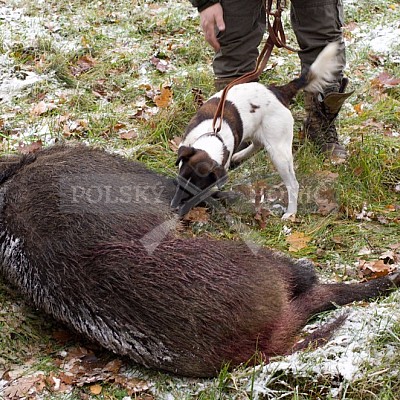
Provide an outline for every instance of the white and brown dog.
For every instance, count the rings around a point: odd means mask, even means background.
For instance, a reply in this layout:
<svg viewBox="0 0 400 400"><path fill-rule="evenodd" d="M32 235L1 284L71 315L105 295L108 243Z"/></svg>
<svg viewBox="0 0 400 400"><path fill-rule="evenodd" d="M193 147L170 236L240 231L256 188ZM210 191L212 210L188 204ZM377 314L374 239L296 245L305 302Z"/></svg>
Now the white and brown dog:
<svg viewBox="0 0 400 400"><path fill-rule="evenodd" d="M213 130L213 120L222 92L218 92L207 101L190 121L178 150L179 179L175 195L170 207L177 208L192 196L193 191L187 190L185 183L193 185L202 191L216 184L220 189L227 179L227 171L232 161L240 162L264 147L269 154L288 191L288 208L282 218L286 219L295 215L297 211L297 202L299 187L294 171L292 151L293 127L293 117L288 108L289 103L299 90L303 89L308 92L315 93L321 92L334 78L335 73L339 70L337 55L338 43L330 43L323 50L309 69L298 78L283 86L265 86L257 82L240 84L232 87L227 94L221 130L216 134ZM252 142L249 146L240 151L236 152L241 142Z"/></svg>

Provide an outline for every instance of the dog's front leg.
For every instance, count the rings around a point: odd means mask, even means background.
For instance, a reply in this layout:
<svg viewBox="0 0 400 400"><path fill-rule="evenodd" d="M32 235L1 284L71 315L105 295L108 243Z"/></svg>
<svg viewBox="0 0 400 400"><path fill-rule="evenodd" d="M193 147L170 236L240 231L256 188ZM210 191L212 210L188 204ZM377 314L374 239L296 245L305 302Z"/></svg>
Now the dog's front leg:
<svg viewBox="0 0 400 400"><path fill-rule="evenodd" d="M288 194L288 205L287 210L282 217L282 219L289 219L295 217L297 210L297 206L299 187L294 171L293 158L291 151L291 148L285 148L289 146L282 147L278 145L274 147L267 145L266 148L270 156L272 161L280 176L283 182L286 187Z"/></svg>

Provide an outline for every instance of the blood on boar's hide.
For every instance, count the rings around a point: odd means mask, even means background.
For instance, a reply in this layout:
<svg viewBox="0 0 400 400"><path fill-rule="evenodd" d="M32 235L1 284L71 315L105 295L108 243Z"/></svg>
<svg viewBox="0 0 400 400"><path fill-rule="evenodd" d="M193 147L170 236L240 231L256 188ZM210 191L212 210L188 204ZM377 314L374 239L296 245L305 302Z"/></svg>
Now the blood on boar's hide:
<svg viewBox="0 0 400 400"><path fill-rule="evenodd" d="M208 238L179 238L174 228L178 220L168 207L175 190L171 180L147 169L143 165L84 146L56 146L28 156L3 158L0 163L0 263L0 272L34 305L93 341L144 366L187 376L201 377L214 376L227 362L233 367L250 359L257 350L267 361L270 356L290 353L296 335L313 314L347 303L380 295L398 284L400 280L397 273L365 283L347 284L319 284L311 264L306 261L295 261L267 249L262 249L255 255L243 242L215 240Z"/></svg>

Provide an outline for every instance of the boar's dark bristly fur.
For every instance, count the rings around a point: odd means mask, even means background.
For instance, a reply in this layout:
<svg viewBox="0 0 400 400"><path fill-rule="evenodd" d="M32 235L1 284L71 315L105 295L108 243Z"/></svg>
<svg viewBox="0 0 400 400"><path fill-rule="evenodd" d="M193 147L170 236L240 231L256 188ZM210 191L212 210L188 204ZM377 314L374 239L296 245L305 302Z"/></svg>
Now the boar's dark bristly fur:
<svg viewBox="0 0 400 400"><path fill-rule="evenodd" d="M148 170L141 164L86 147L64 147L60 146L38 152L35 157L3 159L0 163L0 177L2 197L0 216L0 272L36 306L90 339L119 354L126 355L141 365L182 375L199 377L214 376L226 362L233 366L248 361L258 349L267 361L270 356L290 353L296 335L312 314L354 301L376 296L389 290L399 282L398 273L361 284L319 284L311 264L305 261L295 261L263 248L255 255L243 242L215 240L207 238L180 239L173 228L176 220L168 207L175 188L169 179ZM77 198L68 197L71 188L76 188ZM130 197L125 196L130 187Z"/></svg>

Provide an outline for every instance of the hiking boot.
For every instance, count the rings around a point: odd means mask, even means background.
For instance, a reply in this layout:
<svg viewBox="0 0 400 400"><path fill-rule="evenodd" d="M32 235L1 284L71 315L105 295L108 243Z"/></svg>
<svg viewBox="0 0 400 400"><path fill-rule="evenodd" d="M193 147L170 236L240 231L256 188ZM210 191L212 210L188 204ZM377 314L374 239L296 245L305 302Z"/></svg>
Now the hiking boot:
<svg viewBox="0 0 400 400"><path fill-rule="evenodd" d="M307 116L304 125L305 136L318 146L321 152L325 154L331 160L339 163L345 161L347 154L345 147L339 143L337 131L335 125L335 120L344 102L354 92L344 93L348 82L348 78L343 78L341 82L331 86L326 90L324 94L317 94L305 93L304 99Z"/></svg>

